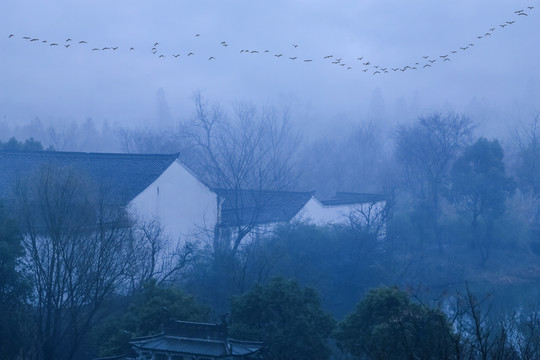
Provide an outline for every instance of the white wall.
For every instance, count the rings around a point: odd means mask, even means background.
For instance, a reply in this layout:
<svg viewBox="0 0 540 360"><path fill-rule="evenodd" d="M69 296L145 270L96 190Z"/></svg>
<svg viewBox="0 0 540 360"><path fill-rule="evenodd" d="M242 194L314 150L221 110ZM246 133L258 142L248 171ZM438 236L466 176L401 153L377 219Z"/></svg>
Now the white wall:
<svg viewBox="0 0 540 360"><path fill-rule="evenodd" d="M330 206L324 205L313 196L306 204L298 214L294 217L293 221L302 221L319 226L323 226L331 224L345 224L351 222L351 216L353 216L355 221L362 223L364 223L368 220L373 221L379 212L380 213L384 208L386 204L383 200L374 204L370 203L364 203L345 205L336 205Z"/></svg>
<svg viewBox="0 0 540 360"><path fill-rule="evenodd" d="M163 227L166 234L176 242L170 245L174 247L182 242L185 237L199 235L205 229L212 231L217 219L217 195L197 179L195 175L180 162L176 160L155 181L129 203L137 216L148 219L157 218Z"/></svg>

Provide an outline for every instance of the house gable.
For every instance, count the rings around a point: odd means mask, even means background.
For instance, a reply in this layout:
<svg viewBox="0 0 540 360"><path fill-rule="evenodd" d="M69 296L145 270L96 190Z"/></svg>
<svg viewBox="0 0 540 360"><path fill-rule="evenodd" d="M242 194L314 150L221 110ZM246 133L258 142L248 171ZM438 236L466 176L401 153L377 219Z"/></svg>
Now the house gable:
<svg viewBox="0 0 540 360"><path fill-rule="evenodd" d="M367 221L371 215L370 212L373 212L373 217L378 212L382 211L387 204L383 195L377 194L347 193L342 193L338 192L335 196L327 200L320 200L313 196L295 217L293 221L302 221L321 226L332 224L342 224L351 220L351 216L357 216L360 214L367 217Z"/></svg>
<svg viewBox="0 0 540 360"><path fill-rule="evenodd" d="M130 202L131 208L137 215L143 218L158 218L167 235L177 242L180 238L199 235L209 230L213 231L214 226L217 220L217 195L213 192L186 167L176 159L164 172Z"/></svg>

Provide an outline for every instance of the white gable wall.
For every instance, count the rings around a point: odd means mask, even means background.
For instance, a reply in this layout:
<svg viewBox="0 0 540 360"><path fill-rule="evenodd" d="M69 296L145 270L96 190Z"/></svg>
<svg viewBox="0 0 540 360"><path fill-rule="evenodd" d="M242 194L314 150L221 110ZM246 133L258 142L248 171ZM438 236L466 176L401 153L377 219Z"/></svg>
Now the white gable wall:
<svg viewBox="0 0 540 360"><path fill-rule="evenodd" d="M171 245L175 246L187 236L198 234L204 229L212 230L217 221L217 195L201 182L193 173L177 160L176 160L149 186L129 203L137 216L148 219L157 218L163 227L166 235L175 241Z"/></svg>
<svg viewBox="0 0 540 360"><path fill-rule="evenodd" d="M383 210L386 204L384 201L380 201L374 204L370 203L361 203L346 205L324 205L313 196L306 204L298 214L294 217L293 221L302 221L319 226L323 226L331 224L345 224L350 222L352 215L356 221L368 220L374 220L376 215Z"/></svg>

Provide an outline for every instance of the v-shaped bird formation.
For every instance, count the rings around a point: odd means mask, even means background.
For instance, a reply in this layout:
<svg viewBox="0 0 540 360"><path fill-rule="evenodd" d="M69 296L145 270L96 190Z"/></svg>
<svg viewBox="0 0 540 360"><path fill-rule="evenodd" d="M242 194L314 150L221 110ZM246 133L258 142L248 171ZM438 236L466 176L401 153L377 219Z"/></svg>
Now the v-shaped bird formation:
<svg viewBox="0 0 540 360"><path fill-rule="evenodd" d="M319 59L308 57L300 57L296 52L301 45L294 43L290 45L290 53L277 52L267 48L255 49L229 47L229 42L223 41L215 46L220 46L241 56L272 56L278 61L296 61L307 64L319 61L350 71L359 68L364 74L379 75L390 73L420 70L426 70L452 60L456 56L470 52L471 48L490 38L507 27L512 25L518 20L528 16L534 10L534 6L527 6L526 8L514 11L514 18L495 25L484 33L476 35L476 42L468 42L442 55L421 55L416 62L395 67L375 64L364 55L358 56L355 60L347 61L333 54L326 55ZM55 42L45 39L27 36L19 37L11 33L7 38L14 39L20 39L45 46L63 48L68 51L74 46L83 47L92 52L116 52L121 46L92 46L85 40L74 41L70 38L66 38L64 42ZM158 41L142 50L131 46L126 46L121 47L131 53L135 53L139 50L149 52L159 60L172 59L176 61L189 57L197 58L196 52L192 49L182 49L169 54L161 50ZM198 57L207 61L219 61L219 56L217 55ZM192 35L198 39L205 36L199 33Z"/></svg>

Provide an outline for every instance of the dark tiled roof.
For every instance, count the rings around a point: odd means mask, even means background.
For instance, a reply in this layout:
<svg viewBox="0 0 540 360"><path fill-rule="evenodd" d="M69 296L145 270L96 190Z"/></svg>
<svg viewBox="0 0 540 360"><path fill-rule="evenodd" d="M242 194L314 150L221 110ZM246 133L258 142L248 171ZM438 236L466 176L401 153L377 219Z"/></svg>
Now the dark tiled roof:
<svg viewBox="0 0 540 360"><path fill-rule="evenodd" d="M321 203L326 206L333 206L346 205L366 203L372 203L386 200L384 195L378 194L352 193L350 192L337 192L332 198L325 200L320 200Z"/></svg>
<svg viewBox="0 0 540 360"><path fill-rule="evenodd" d="M188 338L172 336L162 334L151 338L139 339L135 339L130 342L133 346L142 350L154 350L172 353L187 354L202 356L220 357L228 354L227 343L222 341Z"/></svg>
<svg viewBox="0 0 540 360"><path fill-rule="evenodd" d="M165 332L169 335L180 337L191 337L212 340L218 340L222 341L227 339L227 327L223 325L214 323L191 322L187 321L179 321L171 319L165 326Z"/></svg>
<svg viewBox="0 0 540 360"><path fill-rule="evenodd" d="M289 221L300 211L313 195L313 192L272 191L242 190L214 189L217 194L224 199L222 206L222 224L233 226L256 225L276 223Z"/></svg>
<svg viewBox="0 0 540 360"><path fill-rule="evenodd" d="M62 168L67 168L76 170L87 176L97 184L106 187L114 197L124 201L129 202L160 176L177 158L179 154L158 155L128 154L92 153L43 151L35 152L13 151L0 151L0 197L6 197L10 195L13 185L19 176L28 176L42 167L49 164Z"/></svg>
<svg viewBox="0 0 540 360"><path fill-rule="evenodd" d="M248 354L254 353L261 350L263 346L263 342L247 341L242 341L231 339L229 339L229 343L232 355L242 356Z"/></svg>
<svg viewBox="0 0 540 360"><path fill-rule="evenodd" d="M215 357L242 357L246 355L253 354L261 350L263 346L261 342L233 340L227 338L227 329L225 325L208 323L200 323L172 320L164 327L164 333L152 336L136 338L129 342L131 345L141 350L166 352L187 355Z"/></svg>

